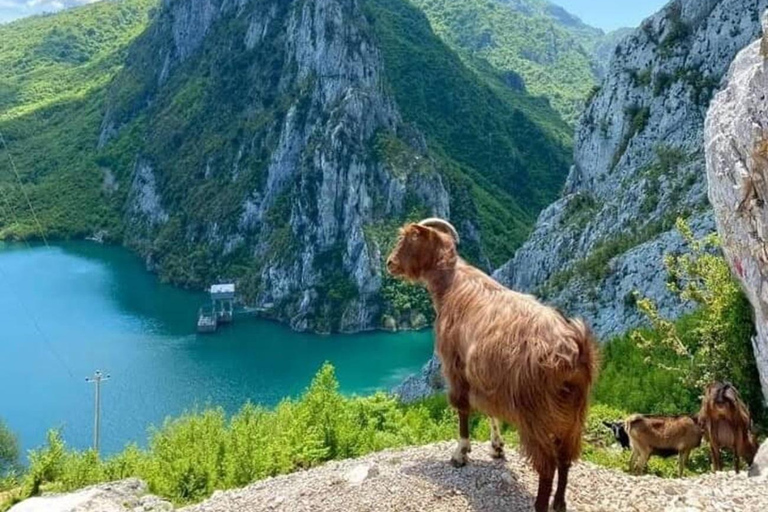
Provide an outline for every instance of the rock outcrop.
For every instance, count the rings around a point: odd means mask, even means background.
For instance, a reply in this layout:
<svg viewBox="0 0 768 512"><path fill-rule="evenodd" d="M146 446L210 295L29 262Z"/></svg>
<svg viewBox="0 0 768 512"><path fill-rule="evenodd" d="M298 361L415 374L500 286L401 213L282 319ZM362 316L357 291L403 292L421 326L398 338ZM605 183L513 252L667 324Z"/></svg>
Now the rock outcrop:
<svg viewBox="0 0 768 512"><path fill-rule="evenodd" d="M516 289L536 293L573 314L586 317L602 339L624 332L642 322L631 293L635 291L656 301L663 315L678 316L685 308L667 289L662 254L681 249L681 239L671 230L678 215L691 218L696 232L703 233L715 230L707 195L703 146L703 126L707 107L736 53L760 33L759 14L768 4L765 0L675 0L649 19L617 46L604 82L589 101L576 130L574 163L566 184L564 196L541 213L534 232L510 262L494 274L501 281Z"/></svg>
<svg viewBox="0 0 768 512"><path fill-rule="evenodd" d="M149 494L147 484L140 480L132 478L125 480L97 485L67 494L56 494L30 498L12 507L8 512L171 512L174 508L170 502Z"/></svg>
<svg viewBox="0 0 768 512"><path fill-rule="evenodd" d="M750 477L764 476L768 476L768 441L764 441L757 453L752 465L749 469L748 473Z"/></svg>
<svg viewBox="0 0 768 512"><path fill-rule="evenodd" d="M764 41L768 36L768 17L764 38L755 41L738 54L730 69L726 88L715 97L707 116L705 138L710 201L713 206L724 251L734 273L741 282L754 309L757 334L753 341L754 352L760 375L764 395L768 397L768 207L765 202L768 195L768 66Z"/></svg>

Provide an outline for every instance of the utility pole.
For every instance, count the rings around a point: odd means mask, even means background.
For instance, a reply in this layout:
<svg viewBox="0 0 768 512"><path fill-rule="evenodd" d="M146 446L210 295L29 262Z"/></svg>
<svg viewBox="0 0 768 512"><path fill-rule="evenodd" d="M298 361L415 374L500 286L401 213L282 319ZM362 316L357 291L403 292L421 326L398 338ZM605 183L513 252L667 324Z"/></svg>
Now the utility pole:
<svg viewBox="0 0 768 512"><path fill-rule="evenodd" d="M92 377L87 377L86 382L91 383L95 383L95 399L94 422L94 440L93 445L94 449L97 453L99 452L100 430L100 404L101 384L102 382L110 379L110 375L104 375L101 371L97 370Z"/></svg>

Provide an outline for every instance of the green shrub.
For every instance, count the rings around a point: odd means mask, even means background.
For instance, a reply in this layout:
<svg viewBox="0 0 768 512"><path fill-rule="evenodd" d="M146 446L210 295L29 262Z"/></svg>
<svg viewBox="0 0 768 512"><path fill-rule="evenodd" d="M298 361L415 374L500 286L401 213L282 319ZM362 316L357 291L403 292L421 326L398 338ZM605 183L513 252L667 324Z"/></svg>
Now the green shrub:
<svg viewBox="0 0 768 512"><path fill-rule="evenodd" d="M755 416L763 418L763 398L751 343L754 332L751 308L739 285L733 277L726 261L718 251L719 239L715 234L696 240L689 226L681 219L676 223L691 252L682 255L670 254L665 257L665 262L670 278L667 287L683 300L698 307L696 312L676 321L663 318L654 303L646 298L638 299L638 306L648 319L654 330L635 332L632 336L639 348L645 352L647 361L672 361L672 363L657 366L672 375L678 384L694 392L701 392L704 386L714 381L730 381L738 388Z"/></svg>
<svg viewBox="0 0 768 512"><path fill-rule="evenodd" d="M330 460L360 456L380 450L454 439L457 433L457 417L443 393L406 406L393 397L382 393L364 397L341 396L333 368L326 363L299 399L286 399L271 411L248 403L230 418L219 408L207 408L186 413L177 418L166 420L161 427L153 429L146 450L130 444L118 454L102 459L93 451L68 450L57 430L49 432L45 446L30 453L30 463L23 480L23 494L10 497L11 502L44 490L63 492L100 482L135 476L147 481L152 492L180 504L202 500L215 490L239 487L260 479L316 466ZM602 425L602 421L617 421L636 409L637 399L601 391L601 383L611 383L610 370L605 370L594 393L596 398L608 402L592 404L586 427L583 459L621 470L627 469L628 452L617 449L609 431ZM490 429L487 417L476 413L470 420L471 438L479 442L489 439ZM649 472L663 476L675 476L676 461L653 458L649 467ZM504 426L503 434L509 447L519 445L518 435L512 427ZM693 467L697 473L707 470L706 455L695 455ZM606 368L622 359L625 352L606 353ZM0 500L0 511L11 505ZM634 363L638 374L642 365ZM660 381L650 380L651 387ZM656 400L650 395L643 399Z"/></svg>
<svg viewBox="0 0 768 512"><path fill-rule="evenodd" d="M16 469L19 461L19 449L18 442L15 436L1 418L0 421L0 479L8 473Z"/></svg>

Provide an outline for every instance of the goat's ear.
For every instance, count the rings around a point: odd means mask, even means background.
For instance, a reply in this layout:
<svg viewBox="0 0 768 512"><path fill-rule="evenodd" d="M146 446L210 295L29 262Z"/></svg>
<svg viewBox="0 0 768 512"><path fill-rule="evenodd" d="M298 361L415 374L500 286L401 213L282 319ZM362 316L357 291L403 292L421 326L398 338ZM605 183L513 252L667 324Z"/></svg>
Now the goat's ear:
<svg viewBox="0 0 768 512"><path fill-rule="evenodd" d="M409 236L415 239L422 238L427 238L435 232L431 228L417 224L410 224L408 231Z"/></svg>
<svg viewBox="0 0 768 512"><path fill-rule="evenodd" d="M612 428L612 424L610 422L606 421L602 421L602 424L608 428L610 429Z"/></svg>

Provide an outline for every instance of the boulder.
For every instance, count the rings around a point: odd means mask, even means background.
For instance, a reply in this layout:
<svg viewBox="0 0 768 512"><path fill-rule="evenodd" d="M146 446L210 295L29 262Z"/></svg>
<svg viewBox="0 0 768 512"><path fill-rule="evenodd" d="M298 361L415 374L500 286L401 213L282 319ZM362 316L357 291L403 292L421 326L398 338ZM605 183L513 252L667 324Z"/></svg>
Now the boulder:
<svg viewBox="0 0 768 512"><path fill-rule="evenodd" d="M173 505L169 502L148 494L147 483L135 478L125 480L92 486L72 493L47 495L30 498L12 507L9 512L158 512L173 511Z"/></svg>
<svg viewBox="0 0 768 512"><path fill-rule="evenodd" d="M749 477L753 477L762 476L760 477L768 476L768 441L765 441L761 446L748 473Z"/></svg>
<svg viewBox="0 0 768 512"><path fill-rule="evenodd" d="M741 283L754 310L757 335L752 341L764 395L768 395L768 203L768 104L768 66L761 50L761 40L757 40L739 53L731 65L724 90L717 94L710 107L705 124L705 146L709 199L712 204L725 255L736 277Z"/></svg>

